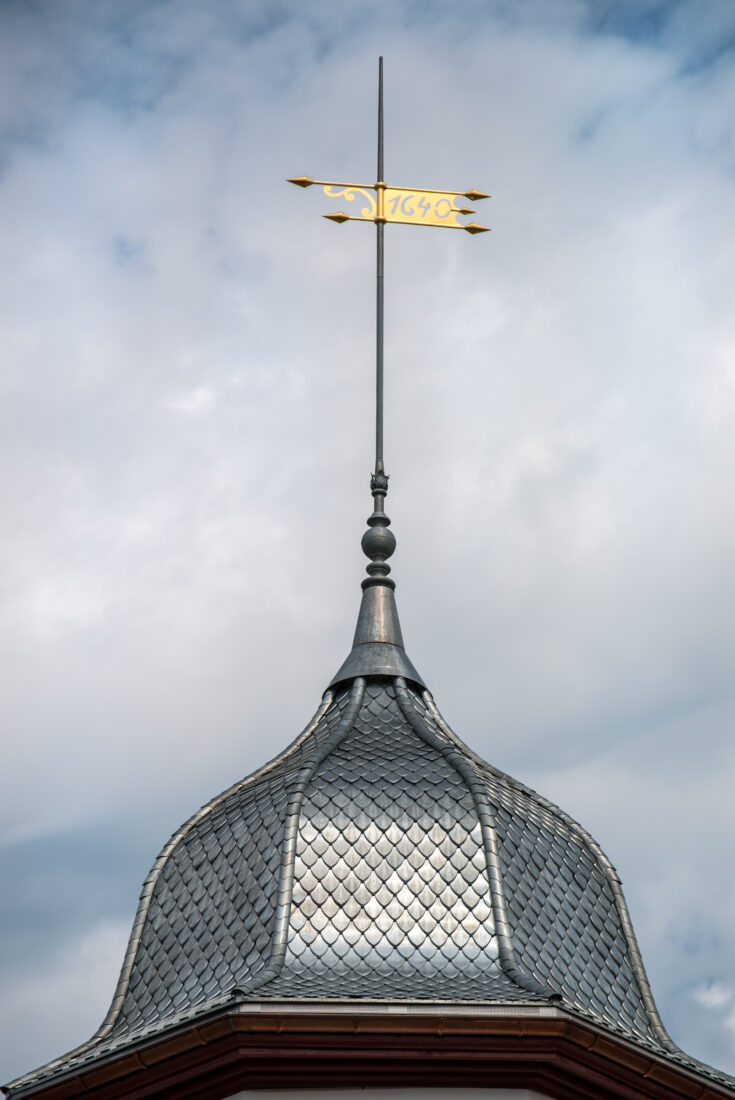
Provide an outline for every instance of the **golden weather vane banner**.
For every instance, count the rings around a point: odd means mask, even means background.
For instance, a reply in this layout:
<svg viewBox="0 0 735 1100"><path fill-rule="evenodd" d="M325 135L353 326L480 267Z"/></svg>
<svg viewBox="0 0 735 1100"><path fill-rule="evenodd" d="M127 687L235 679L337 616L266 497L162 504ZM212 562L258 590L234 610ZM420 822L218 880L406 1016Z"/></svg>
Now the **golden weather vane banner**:
<svg viewBox="0 0 735 1100"><path fill-rule="evenodd" d="M460 222L457 218L473 214L475 210L457 205L463 198L474 202L490 197L474 189L463 192L390 187L381 182L371 185L350 184L312 179L306 176L289 179L290 183L305 188L315 185L323 188L324 194L331 198L341 198L347 203L355 203L355 214L340 211L322 216L338 223L353 220L380 223L413 224L465 230L471 234L486 232L488 228L473 222L468 223Z"/></svg>

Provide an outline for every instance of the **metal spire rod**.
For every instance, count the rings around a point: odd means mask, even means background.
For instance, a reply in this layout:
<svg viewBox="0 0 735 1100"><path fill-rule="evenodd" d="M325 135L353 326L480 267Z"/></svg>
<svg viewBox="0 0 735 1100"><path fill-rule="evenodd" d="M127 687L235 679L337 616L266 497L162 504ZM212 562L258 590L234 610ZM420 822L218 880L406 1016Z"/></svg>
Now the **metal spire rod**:
<svg viewBox="0 0 735 1100"><path fill-rule="evenodd" d="M389 481L384 468L384 232L386 223L457 229L473 234L487 232L487 227L458 220L475 212L460 203L462 199L474 202L490 197L477 189L447 191L389 186L384 181L383 145L383 59L379 57L378 90L378 138L377 179L375 183L366 184L319 180L304 176L290 178L288 182L301 188L322 187L325 195L332 198L342 197L355 211L354 215L339 211L323 216L337 225L349 221L374 222L377 231L376 280L376 445L375 469L369 481L374 506L361 541L363 552L370 560L362 584L363 594L352 651L330 686L356 676L375 675L402 675L418 684L423 683L405 654L394 597L395 582L390 578L391 566L387 563L397 545L384 507Z"/></svg>
<svg viewBox="0 0 735 1100"><path fill-rule="evenodd" d="M343 197L348 204L361 199L360 213L347 214L342 211L323 215L327 219L339 224L349 221L375 222L377 232L376 281L376 447L375 470L371 478L371 490L374 500L374 512L369 523L372 527L377 526L379 515L381 526L389 523L383 509L389 481L384 469L384 231L386 222L459 229L472 235L487 232L487 228L473 222L463 223L458 218L475 213L472 209L455 204L463 198L474 202L490 197L477 189L445 191L430 189L388 187L384 180L383 147L383 58L379 57L378 90L378 138L377 179L374 184L356 184L314 179L308 176L293 177L287 181L301 188L320 186L328 197Z"/></svg>
<svg viewBox="0 0 735 1100"><path fill-rule="evenodd" d="M376 219L377 241L376 315L376 451L375 472L376 476L384 473L383 450L384 360L383 356L384 338L384 219L379 217ZM383 60L382 55L379 59L378 101L378 137L377 170L378 205L380 214L381 201L384 187L383 144Z"/></svg>

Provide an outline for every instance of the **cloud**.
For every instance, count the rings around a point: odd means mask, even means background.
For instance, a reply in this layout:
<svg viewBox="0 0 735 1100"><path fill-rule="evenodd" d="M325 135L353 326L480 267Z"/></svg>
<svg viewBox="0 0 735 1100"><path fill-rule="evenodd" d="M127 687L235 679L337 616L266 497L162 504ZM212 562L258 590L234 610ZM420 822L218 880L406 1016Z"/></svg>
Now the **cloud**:
<svg viewBox="0 0 735 1100"><path fill-rule="evenodd" d="M495 196L477 211L494 231L480 238L396 228L387 241L386 437L399 604L408 650L452 724L481 753L564 804L608 847L622 875L664 1017L691 1052L735 1068L724 1003L703 1014L700 991L732 987L735 962L729 944L735 901L721 869L729 864L733 643L729 607L735 545L731 499L735 261L722 233L734 216L729 6L551 3L444 5L225 2L210 10L182 0L174 4L6 6L0 15L0 227L7 255L0 276L0 315L5 341L0 489L5 531L0 548L0 647L6 673L0 709L12 752L4 759L1 832L7 852L24 853L23 895L32 914L44 908L41 846L119 828L129 868L93 920L81 910L55 933L61 954L106 921L117 927L163 839L202 802L260 763L302 728L348 648L358 602L373 430L373 245L366 226L324 223L327 199L283 184L293 174L373 179L376 55L386 54L386 174L398 183L484 188ZM50 1012L42 1049L23 1048L29 1065L79 1038L56 1035ZM102 1004L114 983L97 969Z"/></svg>
<svg viewBox="0 0 735 1100"><path fill-rule="evenodd" d="M693 992L694 999L702 1006L709 1009L716 1009L727 1005L733 1000L733 990L729 987L721 983L715 981L711 981L696 988Z"/></svg>
<svg viewBox="0 0 735 1100"><path fill-rule="evenodd" d="M34 1058L52 1059L79 1042L79 1036L96 1029L107 1009L116 980L129 929L122 924L108 921L94 926L64 945L56 957L39 972L27 974L5 985L0 1011L5 1048L3 1071L6 1075L23 1073Z"/></svg>
<svg viewBox="0 0 735 1100"><path fill-rule="evenodd" d="M209 386L198 386L183 393L176 397L169 398L165 403L167 408L188 416L199 416L211 411L216 402L217 396Z"/></svg>

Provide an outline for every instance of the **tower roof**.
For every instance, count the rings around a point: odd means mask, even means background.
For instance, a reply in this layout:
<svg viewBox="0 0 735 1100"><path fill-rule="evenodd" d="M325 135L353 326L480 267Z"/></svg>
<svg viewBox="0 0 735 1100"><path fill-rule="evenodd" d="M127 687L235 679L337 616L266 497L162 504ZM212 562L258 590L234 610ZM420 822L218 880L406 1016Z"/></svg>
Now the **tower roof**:
<svg viewBox="0 0 735 1100"><path fill-rule="evenodd" d="M104 1033L107 1041L118 1041L232 997L244 1001L353 1001L374 1002L561 1003L635 1039L669 1047L651 998L615 873L592 839L560 810L475 756L444 723L428 691L415 689L401 677L359 677L329 693L306 731L271 763L206 806L171 839L147 881L121 981Z"/></svg>
<svg viewBox="0 0 735 1100"><path fill-rule="evenodd" d="M382 583L366 585L353 648L305 730L275 759L204 806L166 844L145 882L118 986L108 1015L96 1035L77 1050L7 1087L11 1097L25 1096L187 1024L221 1011L350 1009L371 1013L396 1009L421 1013L444 1011L568 1014L730 1090L734 1082L682 1054L666 1034L652 998L617 875L595 841L562 810L474 754L447 725L403 649L391 582L383 561Z"/></svg>

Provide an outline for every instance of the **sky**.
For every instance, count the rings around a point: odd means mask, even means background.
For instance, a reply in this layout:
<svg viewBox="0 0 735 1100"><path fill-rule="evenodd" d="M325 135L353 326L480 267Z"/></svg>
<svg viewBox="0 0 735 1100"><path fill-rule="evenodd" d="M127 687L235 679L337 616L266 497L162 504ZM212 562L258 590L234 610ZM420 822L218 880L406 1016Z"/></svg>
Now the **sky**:
<svg viewBox="0 0 735 1100"><path fill-rule="evenodd" d="M374 182L378 54L385 56L385 174L388 184L491 192L474 219L493 228L482 236L390 225L386 231L386 466L391 478L387 507L398 542L392 568L407 651L451 725L480 754L562 806L594 835L619 871L657 1004L672 1036L688 1053L735 1074L734 692L735 248L735 8L729 0L468 0L460 5L422 0L225 0L206 6L195 0L6 0L0 7L0 502L1 794L0 823L0 1078L6 1081L88 1038L107 1012L143 880L166 838L200 805L275 754L304 727L351 645L364 561L358 545L371 504L374 364L374 243L369 225L324 222L335 201L284 184L291 175Z"/></svg>

